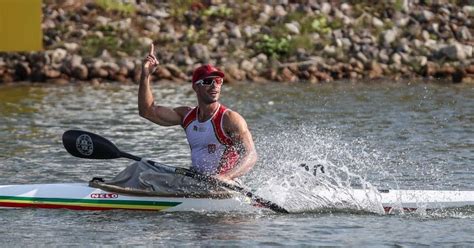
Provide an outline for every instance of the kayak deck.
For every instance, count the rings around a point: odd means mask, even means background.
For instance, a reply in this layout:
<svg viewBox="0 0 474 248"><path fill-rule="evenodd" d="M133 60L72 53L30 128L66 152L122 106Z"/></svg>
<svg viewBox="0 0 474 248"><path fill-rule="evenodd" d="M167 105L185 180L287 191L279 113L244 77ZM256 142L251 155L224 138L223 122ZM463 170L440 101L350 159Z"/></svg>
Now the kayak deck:
<svg viewBox="0 0 474 248"><path fill-rule="evenodd" d="M149 196L138 196L106 191L101 189L90 187L85 183L64 183L62 184L40 184L18 185L6 185L0 186L0 208L60 208L76 210L139 210L162 211L217 211L221 212L236 211L251 211L259 208L251 204L250 199L239 194L229 198L220 199L210 198L175 197ZM340 203L340 205L350 205L355 202L359 203L370 202L381 205L385 212L389 213L398 210L411 211L419 209L432 209L469 206L474 205L474 191L445 191L423 190L384 190L376 192L359 189L352 189L342 192L334 190L320 189L317 194L323 199Z"/></svg>
<svg viewBox="0 0 474 248"><path fill-rule="evenodd" d="M41 184L19 185L8 185L0 186L0 207L9 208L62 208L76 210L115 210L119 209L128 210L178 211L228 211L245 210L253 208L246 199L239 199L238 197L222 199L171 197L154 197L125 195L120 193L108 192L97 188L93 188L84 183L66 183L62 184Z"/></svg>

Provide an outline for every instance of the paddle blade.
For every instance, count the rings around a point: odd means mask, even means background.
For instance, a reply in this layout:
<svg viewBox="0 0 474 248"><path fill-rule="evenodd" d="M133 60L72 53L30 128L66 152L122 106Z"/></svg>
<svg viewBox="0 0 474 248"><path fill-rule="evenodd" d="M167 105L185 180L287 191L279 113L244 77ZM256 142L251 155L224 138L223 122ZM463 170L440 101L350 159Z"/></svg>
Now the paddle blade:
<svg viewBox="0 0 474 248"><path fill-rule="evenodd" d="M76 157L94 159L111 159L118 158L122 157L120 151L113 143L106 139L96 134L80 130L69 130L64 133L62 138L65 149L72 155Z"/></svg>

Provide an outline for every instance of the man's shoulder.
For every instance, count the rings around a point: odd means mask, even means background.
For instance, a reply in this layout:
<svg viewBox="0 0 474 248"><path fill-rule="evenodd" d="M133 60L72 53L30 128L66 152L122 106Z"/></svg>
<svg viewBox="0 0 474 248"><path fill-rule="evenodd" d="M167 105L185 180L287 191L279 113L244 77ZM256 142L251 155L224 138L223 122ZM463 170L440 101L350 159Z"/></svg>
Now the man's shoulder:
<svg viewBox="0 0 474 248"><path fill-rule="evenodd" d="M242 124L246 125L246 122L244 118L236 111L228 109L224 114L223 117L223 125L225 129L235 129L236 126L240 126Z"/></svg>

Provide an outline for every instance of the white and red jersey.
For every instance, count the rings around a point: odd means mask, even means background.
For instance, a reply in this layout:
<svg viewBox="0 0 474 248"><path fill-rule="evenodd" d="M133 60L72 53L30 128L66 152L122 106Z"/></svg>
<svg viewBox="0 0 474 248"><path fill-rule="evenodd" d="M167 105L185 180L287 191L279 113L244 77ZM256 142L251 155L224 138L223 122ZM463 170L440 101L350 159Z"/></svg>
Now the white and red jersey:
<svg viewBox="0 0 474 248"><path fill-rule="evenodd" d="M196 107L187 114L183 120L182 125L186 133L187 139L191 149L192 169L205 174L217 174L224 173L232 168L237 164L239 157L232 140L226 133L223 128L223 116L228 109L224 105L219 105L219 107L209 120L202 122L198 121L198 112L200 108Z"/></svg>

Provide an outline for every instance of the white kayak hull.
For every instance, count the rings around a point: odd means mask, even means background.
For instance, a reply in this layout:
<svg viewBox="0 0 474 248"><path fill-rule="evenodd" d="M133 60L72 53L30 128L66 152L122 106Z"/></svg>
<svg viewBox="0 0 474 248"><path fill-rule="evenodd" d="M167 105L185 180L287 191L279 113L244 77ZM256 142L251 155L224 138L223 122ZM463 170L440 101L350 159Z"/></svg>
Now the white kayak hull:
<svg viewBox="0 0 474 248"><path fill-rule="evenodd" d="M250 204L250 200L243 197L238 197L222 199L197 198L175 197L135 196L105 191L97 188L90 187L85 183L66 183L62 184L41 184L19 185L6 185L0 186L0 208L59 208L77 210L142 210L165 211L243 211L254 209Z"/></svg>
<svg viewBox="0 0 474 248"><path fill-rule="evenodd" d="M0 208L58 208L78 210L141 210L164 211L217 211L221 212L236 211L251 211L260 208L252 204L250 199L239 194L232 198L221 199L180 197L136 196L110 192L90 187L85 183L65 183L61 184L0 185ZM338 201L340 204L358 202L374 202L382 206L386 213L398 210L411 211L422 209L430 210L435 209L470 206L474 206L474 191L445 191L423 190L389 190L377 192L356 189L340 192L322 189L318 194L322 199Z"/></svg>

